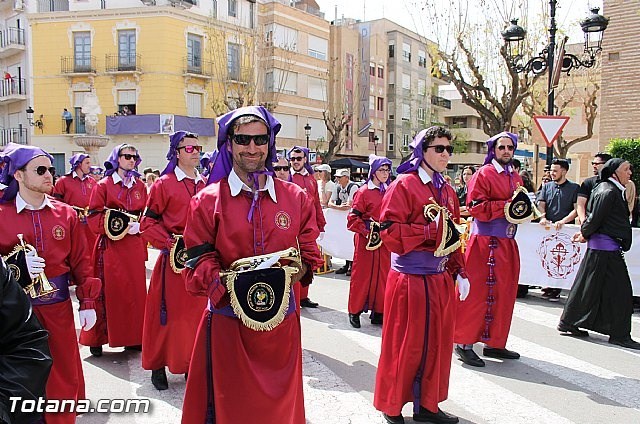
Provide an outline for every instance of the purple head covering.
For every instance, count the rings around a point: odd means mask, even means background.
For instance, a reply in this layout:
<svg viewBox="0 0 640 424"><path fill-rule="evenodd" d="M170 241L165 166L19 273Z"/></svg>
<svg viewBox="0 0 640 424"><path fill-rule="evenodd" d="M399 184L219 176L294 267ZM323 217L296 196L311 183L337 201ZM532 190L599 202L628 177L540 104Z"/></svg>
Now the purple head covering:
<svg viewBox="0 0 640 424"><path fill-rule="evenodd" d="M200 160L200 164L202 169L202 176L205 177L209 175L209 166L214 163L218 153L217 149L213 151L204 153Z"/></svg>
<svg viewBox="0 0 640 424"><path fill-rule="evenodd" d="M435 188L439 190L444 186L445 182L444 178L441 173L434 170L429 164L424 161L423 145L428 131L438 127L433 126L419 132L414 138L410 145L413 149L412 157L408 161L403 163L397 167L397 173L399 174L417 171L423 161L433 172L432 181Z"/></svg>
<svg viewBox="0 0 640 424"><path fill-rule="evenodd" d="M176 131L170 135L170 144L168 152L166 158L169 162L161 174L162 175L169 173L173 173L178 161L177 156L177 149L179 144L185 137L198 138L197 134L184 131Z"/></svg>
<svg viewBox="0 0 640 424"><path fill-rule="evenodd" d="M228 146L231 141L228 135L232 127L235 120L243 116L255 116L263 120L267 126L270 136L270 140L268 146L268 151L265 166L269 171L273 171L272 161L276 156L276 135L280 131L281 125L277 119L263 106L247 106L231 111L217 119L219 127L217 144L218 150L218 154L216 158L208 180L208 184L218 181L228 176L232 169L232 155L228 148Z"/></svg>
<svg viewBox="0 0 640 424"><path fill-rule="evenodd" d="M90 172L99 171L101 174L104 173L104 169L103 168L96 165L94 165L90 166Z"/></svg>
<svg viewBox="0 0 640 424"><path fill-rule="evenodd" d="M508 132L504 131L490 138L487 142L487 147L488 151L484 161L484 165L491 163L494 158L495 160L495 147L496 143L500 138L507 137L511 139L514 145L514 153L517 146L518 135Z"/></svg>
<svg viewBox="0 0 640 424"><path fill-rule="evenodd" d="M371 154L369 157L369 163L370 167L368 177L365 182L365 184L371 181L376 171L383 165L388 165L391 169L392 165L392 161L386 157L378 156ZM390 173L388 179L385 181L381 181L380 190L383 194L390 183Z"/></svg>
<svg viewBox="0 0 640 424"><path fill-rule="evenodd" d="M21 145L13 143L9 143L5 148L0 157L5 164L0 174L0 182L8 187L3 192L2 201L8 201L14 199L18 192L19 186L17 181L14 177L15 172L28 164L33 159L40 156L46 156L53 163L53 157L39 147Z"/></svg>
<svg viewBox="0 0 640 424"><path fill-rule="evenodd" d="M304 166L310 175L314 174L314 170L309 162L309 149L305 147L299 146L293 146L287 153L286 159L290 161L290 157L292 152L295 150L299 150L303 152L305 159L306 157L306 162Z"/></svg>
<svg viewBox="0 0 640 424"><path fill-rule="evenodd" d="M69 173L69 174L73 173L73 172L84 160L85 159L90 157L88 154L84 153L79 153L74 155L70 158L69 162L71 166Z"/></svg>
<svg viewBox="0 0 640 424"><path fill-rule="evenodd" d="M134 170L126 172L125 179L135 177L139 177L141 174L137 172L137 169L142 160L136 148L126 143L122 143L114 148L108 158L104 163L105 171L103 176L110 176L117 171L118 167L118 161L120 152L124 149L133 149L137 151L138 157L136 161Z"/></svg>

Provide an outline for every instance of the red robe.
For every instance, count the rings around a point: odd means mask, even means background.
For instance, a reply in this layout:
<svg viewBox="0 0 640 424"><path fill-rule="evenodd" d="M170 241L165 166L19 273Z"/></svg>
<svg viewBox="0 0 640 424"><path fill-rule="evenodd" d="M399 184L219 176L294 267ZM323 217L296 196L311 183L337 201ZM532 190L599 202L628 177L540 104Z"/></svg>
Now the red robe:
<svg viewBox="0 0 640 424"><path fill-rule="evenodd" d="M93 189L97 183L89 174L82 180L77 176L74 177L72 173L60 177L56 182L53 192L53 197L58 199L69 205L78 207L84 209L89 206L90 198ZM96 234L91 230L87 223L86 219L80 221L82 225L81 229L87 241L88 251L88 260L91 259L92 250L95 245L97 238Z"/></svg>
<svg viewBox="0 0 640 424"><path fill-rule="evenodd" d="M176 274L170 266L168 254L173 234L183 234L189 203L193 195L204 187L205 183L200 179L197 185L193 179L188 178L178 181L174 173L168 173L156 181L152 186L147 205L147 211L142 220L143 239L163 252L158 258L152 274L146 301L143 335L142 367L148 370L155 370L168 366L171 373L180 374L187 373L199 321L207 304L206 298L192 296L186 292L183 274ZM166 325L160 324L160 314L163 281L164 279L166 311L167 315Z"/></svg>
<svg viewBox="0 0 640 424"><path fill-rule="evenodd" d="M493 320L488 328L489 340L481 338L485 329L485 314L488 310L487 299L489 288L486 283L489 271L488 261L490 252L489 243L491 237L472 234L467 245L465 253L467 274L470 282L470 292L466 300L458 303L455 342L461 344L471 344L483 340L489 347L504 348L509 333L518 286L520 262L517 242L513 239L492 237L497 239L497 246L494 250L495 264L494 270L496 282L493 289L494 304L491 309ZM514 190L518 184L523 184L520 176L515 172L511 174L511 178L504 172L498 173L493 163L480 168L473 176L468 185L467 202L481 201L468 209L474 220L489 221L498 218L504 218L504 206L511 198Z"/></svg>
<svg viewBox="0 0 640 424"><path fill-rule="evenodd" d="M77 284L76 295L80 302L80 309L95 309L100 290L100 281L92 276L92 269L87 259L87 245L76 213L70 206L51 198L52 208L46 207L38 211L24 210L17 214L15 200L0 205L0 254L7 256L19 242L16 234L23 233L25 243L30 244L36 248L38 255L45 259L45 273L49 279L69 273L72 280ZM53 363L46 387L46 395L48 399L68 399L77 400L85 398L85 386L75 327L71 299L56 303L32 307L42 325L49 333L49 343ZM75 423L75 414L68 412L55 414L45 413L46 424L60 424Z"/></svg>
<svg viewBox="0 0 640 424"><path fill-rule="evenodd" d="M264 191L260 192L251 223L246 220L252 201L251 193L243 191L232 197L227 178L208 186L196 195L191 202L184 235L187 249L210 243L214 250L200 255L194 268L186 270L186 285L189 292L195 295L207 297L215 309L229 305L229 297L218 273L225 269L236 259L279 251L299 244L303 261L308 264L309 270L303 279L310 278L313 269L323 263L315 241L319 235L313 216L311 201L299 187L279 179L274 180L277 203ZM288 315L281 324L271 331L254 331L244 326L239 319L215 313L211 317L211 353L216 424L250 423L257 420L262 424L305 424L302 383L301 342L299 313L295 312ZM207 319L209 312L205 311L197 333L185 394L182 422L188 424L204 422L207 409Z"/></svg>
<svg viewBox="0 0 640 424"><path fill-rule="evenodd" d="M376 378L374 405L377 409L389 415L399 415L404 404L414 400L412 386L419 369L423 367L419 405L436 412L439 404L447 398L455 321L455 291L452 275L458 272L464 275L462 254L458 250L449 256L445 272L432 275L403 274L391 268L386 284L381 353ZM424 184L417 173L400 174L387 190L381 205L381 222L392 221L391 227L381 232L384 244L391 252L401 255L414 251L434 251L437 232L435 223L427 221L423 215L423 207L429 198L438 198L437 191L431 182ZM443 201L455 219L459 219L459 206L455 191L446 183L441 193ZM428 330L428 335L426 355L422 357L425 335Z"/></svg>
<svg viewBox="0 0 640 424"><path fill-rule="evenodd" d="M100 346L107 343L112 347L141 345L146 291L146 272L147 248L145 242L140 234L126 235L122 240L114 241L105 236L104 223L104 208L121 209L138 216L142 213L146 205L147 193L144 183L137 178L130 189L120 183L115 184L111 175L99 181L93 191L90 202L89 226L99 237L93 252L93 261L96 273L103 281L103 291L98 303L96 325L88 332L82 331L80 335L80 343L86 346Z"/></svg>
<svg viewBox="0 0 640 424"><path fill-rule="evenodd" d="M315 211L315 221L320 232L324 232L324 230L326 223L319 197L317 182L314 177L310 174L303 175L297 172L292 174L292 182L302 188L310 198L313 203L312 207ZM296 293L298 300L304 299L308 298L309 286L300 286L296 284Z"/></svg>
<svg viewBox="0 0 640 424"><path fill-rule="evenodd" d="M384 313L384 299L385 285L390 267L390 252L384 243L377 250L371 251L366 249L370 231L366 226L366 221L372 220L380 223L380 208L382 203L383 195L378 188L371 189L365 184L356 192L350 213L347 218L347 228L355 234L355 248L350 287L348 309L349 313L356 314L370 310L379 313Z"/></svg>

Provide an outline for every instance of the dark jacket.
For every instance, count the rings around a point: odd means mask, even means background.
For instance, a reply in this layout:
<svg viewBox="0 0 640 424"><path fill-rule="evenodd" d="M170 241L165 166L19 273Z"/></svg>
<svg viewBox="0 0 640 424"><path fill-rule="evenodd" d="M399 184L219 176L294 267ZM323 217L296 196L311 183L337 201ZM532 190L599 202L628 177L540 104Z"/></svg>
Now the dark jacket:
<svg viewBox="0 0 640 424"><path fill-rule="evenodd" d="M592 234L597 233L605 234L617 240L621 244L623 251L629 251L632 241L632 230L629 218L628 204L622 195L622 191L610 181L606 180L599 183L593 190L587 205L587 218L581 227L581 232L585 238L589 238Z"/></svg>

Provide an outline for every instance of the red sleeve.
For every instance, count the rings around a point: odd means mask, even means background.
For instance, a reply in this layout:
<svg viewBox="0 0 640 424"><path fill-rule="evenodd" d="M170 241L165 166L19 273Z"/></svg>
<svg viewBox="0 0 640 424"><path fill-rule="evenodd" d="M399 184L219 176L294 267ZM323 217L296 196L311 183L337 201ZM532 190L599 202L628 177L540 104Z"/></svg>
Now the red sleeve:
<svg viewBox="0 0 640 424"><path fill-rule="evenodd" d="M68 258L73 280L77 284L76 291L76 295L80 303L80 310L91 309L95 309L95 303L101 291L101 280L93 276L91 263L86 259L90 256L87 251L87 240L81 229L77 215L74 211L71 216L70 230L71 236L71 249Z"/></svg>
<svg viewBox="0 0 640 424"><path fill-rule="evenodd" d="M308 179L310 180L309 189L309 195L311 196L316 213L316 221L318 228L321 233L325 231L326 222L320 201L317 183L313 177Z"/></svg>
<svg viewBox="0 0 640 424"><path fill-rule="evenodd" d="M310 265L311 269L315 269L323 265L324 262L317 245L317 239L320 232L313 220L314 211L311 199L307 196L303 196L301 208L301 222L300 231L298 238L302 260L309 265Z"/></svg>
<svg viewBox="0 0 640 424"><path fill-rule="evenodd" d="M437 231L436 224L432 222L428 223L422 215L416 222L409 222L411 219L412 209L417 206L411 202L411 194L407 187L403 184L392 184L386 193L383 199L381 209L381 222L390 226L381 232L381 237L386 247L392 252L402 255L414 250L429 250L425 244L428 241L434 244L437 236ZM423 249L416 249L421 246ZM432 245L430 250L434 250ZM422 204L418 207L422 208Z"/></svg>
<svg viewBox="0 0 640 424"><path fill-rule="evenodd" d="M356 192L352 206L347 218L347 229L353 232L368 237L369 232L366 227L363 217L366 211L366 190L368 190L367 186L365 185Z"/></svg>
<svg viewBox="0 0 640 424"><path fill-rule="evenodd" d="M482 221L490 221L495 219L504 217L504 210L507 200L491 200L491 183L495 184L498 181L492 181L488 174L482 169L473 175L468 185L467 204L471 205L468 210L472 217Z"/></svg>
<svg viewBox="0 0 640 424"><path fill-rule="evenodd" d="M104 225L104 209L106 205L106 191L107 189L105 184L98 183L92 191L89 206L90 214L87 220L91 231L99 235L105 234Z"/></svg>
<svg viewBox="0 0 640 424"><path fill-rule="evenodd" d="M59 200L64 201L65 188L64 186L66 179L67 178L62 177L61 178L57 180L55 184L53 189L52 196Z"/></svg>
<svg viewBox="0 0 640 424"><path fill-rule="evenodd" d="M153 247L160 249L169 247L172 239L169 233L165 228L160 219L153 218L164 213L168 201L164 185L164 181L161 179L155 182L152 186L151 191L147 200L146 209L151 212L150 216L144 215L141 221L141 226L142 236L145 241L152 244Z"/></svg>

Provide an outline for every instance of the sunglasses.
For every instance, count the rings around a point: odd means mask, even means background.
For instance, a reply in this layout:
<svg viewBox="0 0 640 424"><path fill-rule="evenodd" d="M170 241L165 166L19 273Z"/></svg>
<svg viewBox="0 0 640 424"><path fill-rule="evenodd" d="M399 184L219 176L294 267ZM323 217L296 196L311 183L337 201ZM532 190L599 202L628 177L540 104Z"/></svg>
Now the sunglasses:
<svg viewBox="0 0 640 424"><path fill-rule="evenodd" d="M288 166L275 166L273 167L274 171L289 171L290 167Z"/></svg>
<svg viewBox="0 0 640 424"><path fill-rule="evenodd" d="M91 171L90 173L93 175L100 175L103 173L100 171Z"/></svg>
<svg viewBox="0 0 640 424"><path fill-rule="evenodd" d="M498 150L503 151L506 149L510 151L512 151L514 150L514 146L512 145L500 145L499 147L498 145Z"/></svg>
<svg viewBox="0 0 640 424"><path fill-rule="evenodd" d="M604 162L591 162L591 164L594 166L603 165L606 163Z"/></svg>
<svg viewBox="0 0 640 424"><path fill-rule="evenodd" d="M37 166L39 167L35 168L35 173L36 171L37 175L42 176L48 171L52 176L54 176L56 171L56 168L52 166L51 167L41 166Z"/></svg>
<svg viewBox="0 0 640 424"><path fill-rule="evenodd" d="M178 147L176 150L178 151L182 149L184 149L186 153L194 153L194 151L201 152L202 150L202 146L200 145L186 145L184 146Z"/></svg>
<svg viewBox="0 0 640 424"><path fill-rule="evenodd" d="M454 151L454 147L450 145L444 146L446 145L430 145L425 148L432 148L434 149L436 153L440 154L444 152L446 150L450 156Z"/></svg>
<svg viewBox="0 0 640 424"><path fill-rule="evenodd" d="M121 154L118 156L126 158L124 159L126 160L130 160L135 159L136 161L140 158L138 154Z"/></svg>
<svg viewBox="0 0 640 424"><path fill-rule="evenodd" d="M241 134L236 134L232 137L235 144L243 146L248 146L252 139L256 146L262 146L268 144L270 140L270 135L268 134L253 135Z"/></svg>
<svg viewBox="0 0 640 424"><path fill-rule="evenodd" d="M304 158L304 156L299 156L293 157L293 156L288 159L291 161L302 161Z"/></svg>

